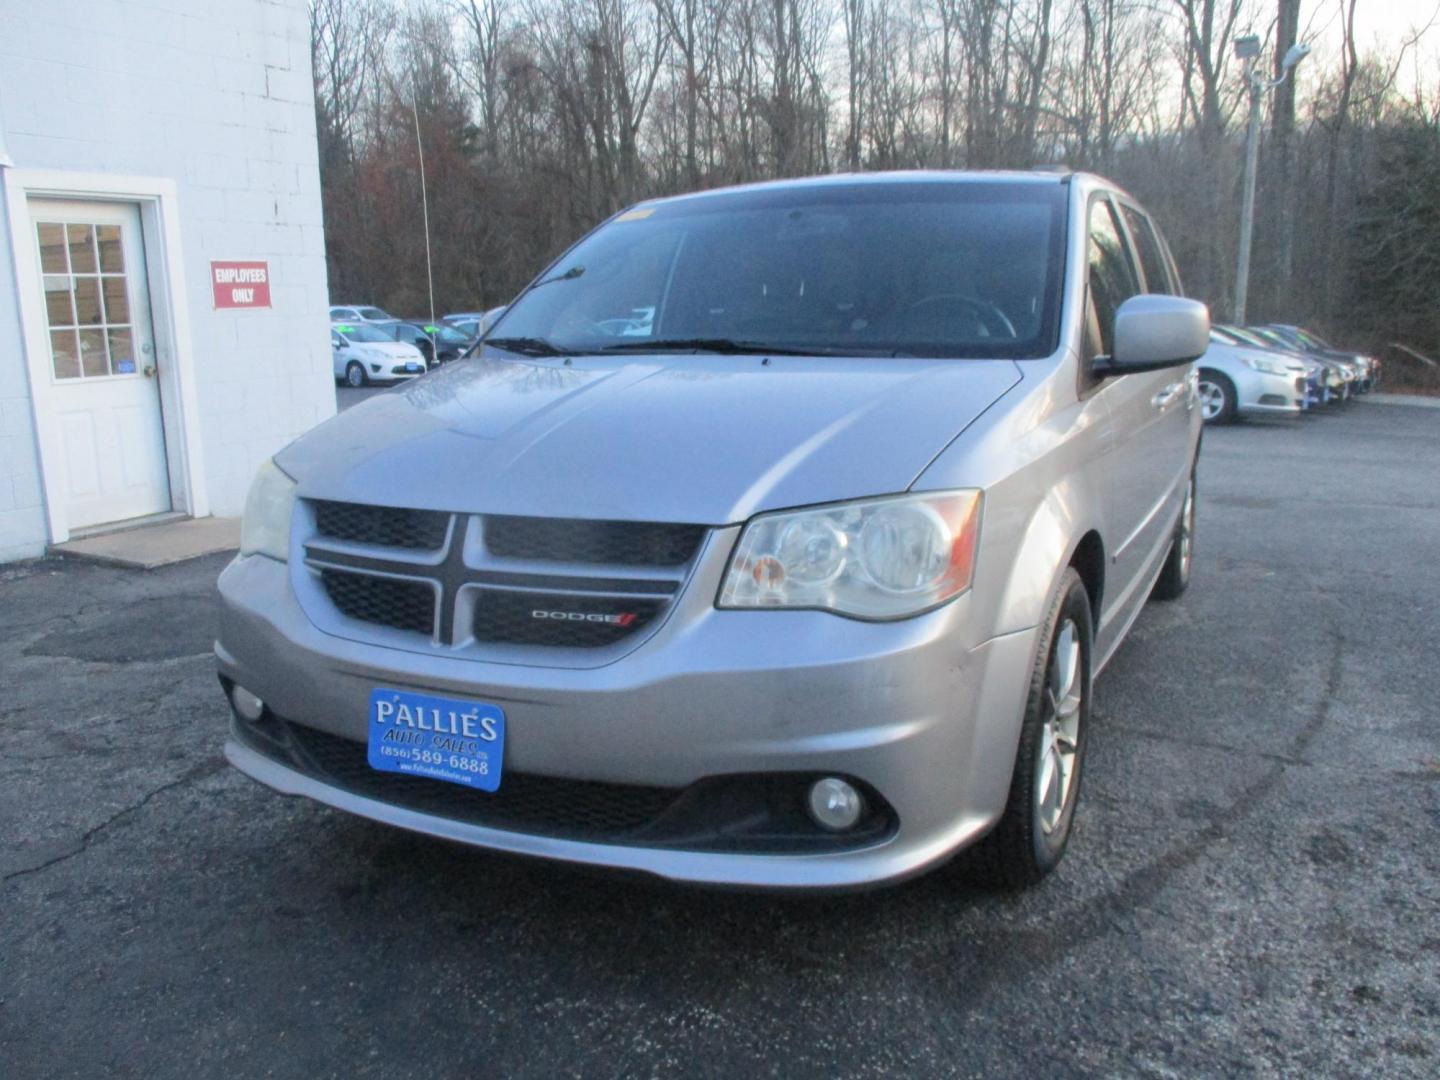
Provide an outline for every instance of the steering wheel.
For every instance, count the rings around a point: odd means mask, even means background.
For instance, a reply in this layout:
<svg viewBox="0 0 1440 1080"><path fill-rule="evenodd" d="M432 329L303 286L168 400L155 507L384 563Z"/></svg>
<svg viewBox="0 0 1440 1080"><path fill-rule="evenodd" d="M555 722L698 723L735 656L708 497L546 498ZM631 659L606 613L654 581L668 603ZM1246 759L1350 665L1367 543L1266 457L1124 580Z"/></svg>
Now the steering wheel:
<svg viewBox="0 0 1440 1080"><path fill-rule="evenodd" d="M913 303L906 310L908 314L925 308L941 305L960 305L969 309L975 316L976 320L989 336L1016 339L1018 334L1013 324L1005 314L995 305L971 296L951 293L929 296Z"/></svg>

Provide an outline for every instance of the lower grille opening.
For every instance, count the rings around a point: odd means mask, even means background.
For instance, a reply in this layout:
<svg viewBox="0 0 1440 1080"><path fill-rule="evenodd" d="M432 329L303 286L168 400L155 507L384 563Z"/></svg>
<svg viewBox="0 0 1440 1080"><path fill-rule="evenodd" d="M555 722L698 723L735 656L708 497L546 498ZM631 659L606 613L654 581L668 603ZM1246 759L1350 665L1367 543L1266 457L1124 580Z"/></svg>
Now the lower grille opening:
<svg viewBox="0 0 1440 1080"><path fill-rule="evenodd" d="M430 635L434 632L435 612L435 590L427 583L351 573L327 568L320 572L321 582L332 603L345 615L357 620Z"/></svg>
<svg viewBox="0 0 1440 1080"><path fill-rule="evenodd" d="M254 750L332 786L360 796L434 816L506 831L587 842L730 853L793 854L851 850L883 842L895 833L899 823L891 806L873 789L856 780L867 801L867 815L854 829L842 834L821 830L805 812L805 793L818 774L776 773L740 774L710 777L681 788L598 782L528 774L505 769L499 790L492 794L429 778L376 771L369 766L366 745L268 714L256 724L234 717L235 734Z"/></svg>

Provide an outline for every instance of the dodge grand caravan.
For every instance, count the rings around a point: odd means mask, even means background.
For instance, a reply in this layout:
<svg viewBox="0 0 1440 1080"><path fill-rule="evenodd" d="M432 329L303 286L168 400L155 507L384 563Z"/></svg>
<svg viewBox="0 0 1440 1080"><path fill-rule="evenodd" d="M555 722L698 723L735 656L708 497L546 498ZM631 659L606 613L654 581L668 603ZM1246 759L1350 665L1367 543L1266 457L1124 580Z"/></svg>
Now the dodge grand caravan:
<svg viewBox="0 0 1440 1080"><path fill-rule="evenodd" d="M638 871L682 881L780 889L849 887L899 880L973 847L966 870L1011 887L1037 882L1058 863L1072 830L1085 762L1092 683L1149 597L1178 597L1190 577L1200 416L1192 361L1207 349L1208 311L1180 294L1173 260L1148 214L1121 190L1088 175L911 173L780 182L647 202L615 215L550 265L507 309L472 358L367 401L301 437L261 469L246 502L241 552L220 578L219 672L233 712L227 759L264 785L391 825L488 849Z"/></svg>

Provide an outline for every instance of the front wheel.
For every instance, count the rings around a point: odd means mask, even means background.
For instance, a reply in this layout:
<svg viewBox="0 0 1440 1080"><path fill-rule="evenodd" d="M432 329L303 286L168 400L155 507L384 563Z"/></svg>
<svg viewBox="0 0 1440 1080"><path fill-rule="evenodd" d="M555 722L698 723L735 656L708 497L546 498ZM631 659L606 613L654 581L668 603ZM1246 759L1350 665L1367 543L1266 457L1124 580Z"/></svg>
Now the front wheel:
<svg viewBox="0 0 1440 1080"><path fill-rule="evenodd" d="M345 381L350 388L360 388L366 385L367 379L363 366L357 361L352 361L346 366Z"/></svg>
<svg viewBox="0 0 1440 1080"><path fill-rule="evenodd" d="M1039 651L1032 674L1009 797L1002 819L961 865L988 884L1013 890L1038 883L1058 865L1068 844L1079 794L1090 707L1092 632L1090 599L1079 574L1068 567L1041 628L1043 648Z"/></svg>
<svg viewBox="0 0 1440 1080"><path fill-rule="evenodd" d="M1201 369L1199 373L1198 386L1202 417L1206 424L1219 425L1233 423L1237 414L1237 397L1234 383L1223 373L1209 369Z"/></svg>

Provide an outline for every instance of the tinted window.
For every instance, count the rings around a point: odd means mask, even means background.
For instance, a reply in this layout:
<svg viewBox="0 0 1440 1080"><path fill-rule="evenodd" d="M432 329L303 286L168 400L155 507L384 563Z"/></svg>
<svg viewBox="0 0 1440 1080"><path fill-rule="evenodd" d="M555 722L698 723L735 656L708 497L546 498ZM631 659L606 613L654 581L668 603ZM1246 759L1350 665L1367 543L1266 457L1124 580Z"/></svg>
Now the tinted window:
<svg viewBox="0 0 1440 1080"><path fill-rule="evenodd" d="M1116 310L1125 300L1139 292L1138 284L1109 202L1104 199L1091 202L1089 214L1089 283L1090 297L1098 323L1101 353L1108 356L1113 350L1113 333Z"/></svg>
<svg viewBox="0 0 1440 1080"><path fill-rule="evenodd" d="M793 349L873 355L900 354L954 357L1035 357L1053 352L1057 336L1065 187L1055 184L927 183L815 184L728 193L640 207L620 215L577 246L507 311L497 338L540 337L567 351L644 350L648 341L720 338Z"/></svg>
<svg viewBox="0 0 1440 1080"><path fill-rule="evenodd" d="M1171 294L1175 291L1170 282L1164 253L1150 219L1131 206L1122 205L1122 212L1138 255L1145 279L1145 291L1152 294Z"/></svg>

